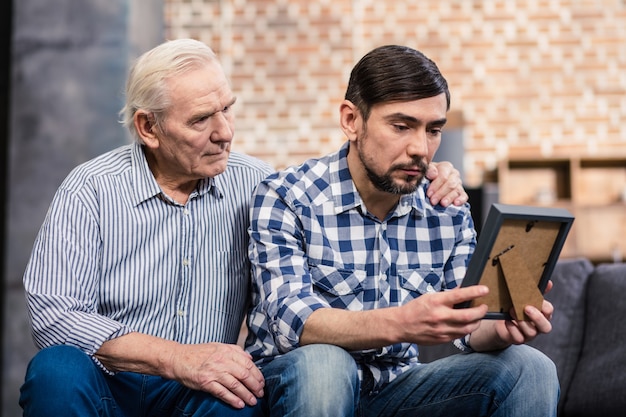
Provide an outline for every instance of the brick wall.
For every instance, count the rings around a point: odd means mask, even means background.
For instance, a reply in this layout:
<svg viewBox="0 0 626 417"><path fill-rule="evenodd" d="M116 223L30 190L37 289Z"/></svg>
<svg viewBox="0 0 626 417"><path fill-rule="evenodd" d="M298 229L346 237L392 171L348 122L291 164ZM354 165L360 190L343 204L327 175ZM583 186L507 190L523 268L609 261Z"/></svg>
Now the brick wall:
<svg viewBox="0 0 626 417"><path fill-rule="evenodd" d="M422 51L436 62L449 82L452 94L452 112L463 126L466 184L476 186L482 182L484 173L494 169L500 158L519 155L626 154L626 0L449 0L392 1L368 0L305 0L165 0L165 18L168 38L191 37L205 41L220 55L238 96L236 149L263 158L278 168L335 150L345 140L338 126L338 106L343 96L350 69L363 54L377 46L389 43L406 44Z"/></svg>

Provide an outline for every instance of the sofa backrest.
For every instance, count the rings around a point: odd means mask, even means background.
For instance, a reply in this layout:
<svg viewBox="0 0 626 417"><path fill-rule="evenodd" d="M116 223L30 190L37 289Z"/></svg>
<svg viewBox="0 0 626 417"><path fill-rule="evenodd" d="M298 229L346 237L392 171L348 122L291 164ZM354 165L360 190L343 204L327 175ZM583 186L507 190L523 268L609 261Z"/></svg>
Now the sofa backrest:
<svg viewBox="0 0 626 417"><path fill-rule="evenodd" d="M597 265L589 280L586 299L585 332L579 359L565 399L564 416L599 416L608 417L625 415L626 405L626 326L625 322L626 312L626 263Z"/></svg>

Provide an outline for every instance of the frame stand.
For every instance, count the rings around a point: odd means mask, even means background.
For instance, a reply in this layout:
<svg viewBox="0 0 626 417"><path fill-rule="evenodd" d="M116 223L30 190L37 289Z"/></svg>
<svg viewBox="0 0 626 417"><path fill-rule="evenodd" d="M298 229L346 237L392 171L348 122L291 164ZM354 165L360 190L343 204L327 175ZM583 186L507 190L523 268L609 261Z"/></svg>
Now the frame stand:
<svg viewBox="0 0 626 417"><path fill-rule="evenodd" d="M512 303L518 320L528 320L523 310L526 305L531 305L541 310L543 299L543 295L537 286L536 281L527 267L524 259L512 248L493 260L498 263L507 288L501 288L501 291L506 291L508 296Z"/></svg>

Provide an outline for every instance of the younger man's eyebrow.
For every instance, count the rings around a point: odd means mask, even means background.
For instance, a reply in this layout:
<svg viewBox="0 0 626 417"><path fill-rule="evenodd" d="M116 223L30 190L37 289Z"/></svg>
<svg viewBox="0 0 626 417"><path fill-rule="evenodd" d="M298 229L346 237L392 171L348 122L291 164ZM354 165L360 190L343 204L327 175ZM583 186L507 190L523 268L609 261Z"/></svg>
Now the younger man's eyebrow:
<svg viewBox="0 0 626 417"><path fill-rule="evenodd" d="M443 118L431 122L430 121L429 126L433 126L438 127L444 126L447 122L447 118Z"/></svg>
<svg viewBox="0 0 626 417"><path fill-rule="evenodd" d="M385 116L384 119L390 121L402 121L408 124L412 124L416 125L425 123L421 119L402 113L396 112L398 113L393 113ZM435 120L428 123L428 126L442 126L446 124L448 118L443 118L441 119Z"/></svg>

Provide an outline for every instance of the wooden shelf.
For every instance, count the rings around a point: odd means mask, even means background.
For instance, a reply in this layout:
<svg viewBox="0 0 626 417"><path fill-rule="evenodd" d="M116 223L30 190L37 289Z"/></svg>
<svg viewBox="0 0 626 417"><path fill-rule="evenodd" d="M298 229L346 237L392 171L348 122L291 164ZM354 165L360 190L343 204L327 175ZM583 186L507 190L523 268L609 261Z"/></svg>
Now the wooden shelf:
<svg viewBox="0 0 626 417"><path fill-rule="evenodd" d="M506 204L513 204L562 207L568 209L576 218L560 257L586 257L594 261L603 261L626 258L626 154L625 156L554 158L524 158L503 160L499 165L498 170L499 201Z"/></svg>

